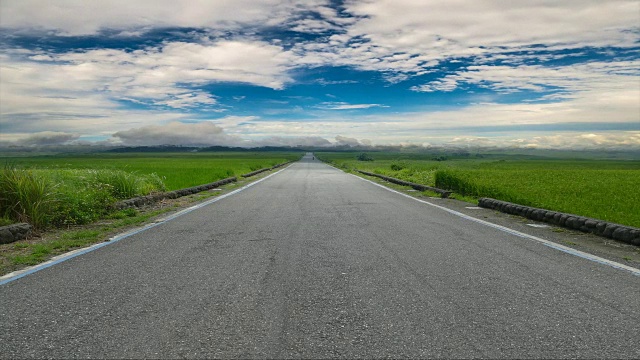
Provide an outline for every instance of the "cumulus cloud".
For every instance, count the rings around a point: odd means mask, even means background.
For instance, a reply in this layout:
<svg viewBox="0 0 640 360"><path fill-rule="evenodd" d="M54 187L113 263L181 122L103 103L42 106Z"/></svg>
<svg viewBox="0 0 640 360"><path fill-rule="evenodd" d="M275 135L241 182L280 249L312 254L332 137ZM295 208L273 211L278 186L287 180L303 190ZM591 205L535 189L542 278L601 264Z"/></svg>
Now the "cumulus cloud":
<svg viewBox="0 0 640 360"><path fill-rule="evenodd" d="M620 150L640 150L640 132L614 132L612 133L577 133L557 135L535 136L529 139L517 139L512 142L523 144L527 147L534 148L565 149L597 149Z"/></svg>
<svg viewBox="0 0 640 360"><path fill-rule="evenodd" d="M479 64L490 59L494 60L501 59L516 63L525 59L546 60L567 56L562 54L544 55L535 54L542 47L547 50L577 49L587 47L613 47L630 48L636 46L638 39L638 16L640 4L633 0L600 1L596 0L550 2L542 0L519 2L506 2L498 0L479 0L475 1L453 0L418 1L408 0L380 0L376 1L350 1L345 4L345 12L354 16L354 22L344 27L344 31L330 36L326 43L304 42L297 45L295 51L303 55L300 62L312 65L334 64L352 66L360 69L386 73L385 78L391 82L401 82L412 76L429 73L441 63L462 58L471 59ZM418 87L423 91L448 90L456 83L452 80Z"/></svg>
<svg viewBox="0 0 640 360"><path fill-rule="evenodd" d="M459 136L444 141L439 145L452 147L483 148L517 148L540 149L571 150L640 150L640 132L629 132L578 133L572 132L562 134L530 136L526 137L514 137L510 136L500 137Z"/></svg>
<svg viewBox="0 0 640 360"><path fill-rule="evenodd" d="M282 146L295 147L299 146L306 147L327 147L333 144L326 139L318 136L298 137L294 136L290 137L276 136L271 136L263 139L257 140L252 141L253 146L259 147L262 146Z"/></svg>
<svg viewBox="0 0 640 360"><path fill-rule="evenodd" d="M20 49L8 50L0 56L0 70L3 76L0 91L0 122L5 130L15 132L50 130L104 133L122 128L122 123L138 124L142 121L154 119L158 122L180 119L183 115L177 112L194 108L216 111L226 111L224 107L216 107L217 99L215 95L199 90L190 88L218 82L241 82L278 89L291 80L287 74L290 63L289 54L280 47L257 41L221 41L205 44L175 42L166 43L160 47L129 52L115 49L105 49L54 54L40 54L35 51ZM122 109L123 101L157 108L158 112ZM174 111L161 111L163 107Z"/></svg>
<svg viewBox="0 0 640 360"><path fill-rule="evenodd" d="M222 40L205 43L169 42L160 46L129 52L123 50L105 49L66 53L58 55L50 55L51 59L62 63L59 69L72 71L74 75L83 75L90 81L96 78L111 80L107 84L107 90L116 91L120 90L142 91L141 96L145 96L145 91L165 92L164 87L170 87L174 90L184 93L176 84L204 84L208 82L223 82L228 81L246 83L280 90L291 78L287 74L293 55L279 46L270 44L266 42L250 40ZM160 86L161 90L149 90L154 86ZM154 92L149 92L148 96L153 98Z"/></svg>
<svg viewBox="0 0 640 360"><path fill-rule="evenodd" d="M201 90L193 90L188 87L215 82L240 82L278 89L291 80L287 73L291 60L289 54L280 47L257 41L221 41L208 44L200 44L176 42L165 44L161 47L129 52L123 50L105 49L44 55L33 55L29 60L22 58L25 51L20 49L9 50L0 59L0 65L3 78L0 102L3 114L34 112L33 108L44 107L49 112L56 107L83 112L93 108L118 107L116 101L124 100L179 109L197 106L212 106L217 102L214 96Z"/></svg>
<svg viewBox="0 0 640 360"><path fill-rule="evenodd" d="M368 46L384 49L393 49L395 53L420 54L426 59L438 59L454 57L461 57L504 49L526 47L536 44L559 45L568 47L597 46L634 46L634 36L625 30L637 28L638 15L640 4L632 0L617 0L604 2L596 0L550 2L541 0L522 2L506 2L498 0L464 1L439 0L426 2L407 0L381 0L376 2L364 1L349 2L345 9L350 13L358 16L362 19L349 28L348 35L352 37L363 36L370 40Z"/></svg>
<svg viewBox="0 0 640 360"><path fill-rule="evenodd" d="M196 123L187 123L173 122L163 125L151 125L123 131L119 131L113 134L113 138L124 145L131 146L174 145L199 146L246 146L245 142L238 137L227 135L222 128L208 121Z"/></svg>
<svg viewBox="0 0 640 360"><path fill-rule="evenodd" d="M633 84L637 84L640 71L637 61L591 61L593 62L560 66L522 65L513 66L501 65L475 65L469 66L455 73L421 86L412 87L411 90L424 92L443 91L451 91L464 84L472 84L491 89L497 92L506 93L526 90L540 92L547 91L554 88L561 89L574 96L576 92L585 91L595 89L602 91L610 89L634 89Z"/></svg>
<svg viewBox="0 0 640 360"><path fill-rule="evenodd" d="M107 2L75 0L53 0L44 2L36 0L0 1L0 11L3 15L1 27L14 28L28 28L57 31L61 35L90 35L106 29L116 29L129 30L119 34L123 36L129 34L135 36L139 34L139 29L178 27L236 28L244 24L260 23L270 25L280 24L292 15L304 11L323 5L325 1L308 0L300 4L292 1L266 0L202 1L195 2L186 0L111 0Z"/></svg>

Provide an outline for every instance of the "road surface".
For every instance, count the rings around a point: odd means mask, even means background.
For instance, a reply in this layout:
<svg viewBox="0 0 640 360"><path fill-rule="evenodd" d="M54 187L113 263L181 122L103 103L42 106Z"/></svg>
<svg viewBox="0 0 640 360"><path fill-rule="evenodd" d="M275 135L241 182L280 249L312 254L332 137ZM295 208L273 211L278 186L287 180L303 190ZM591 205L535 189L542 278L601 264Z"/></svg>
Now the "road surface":
<svg viewBox="0 0 640 360"><path fill-rule="evenodd" d="M105 358L176 357L199 358L261 357L276 358L374 357L597 358L640 358L640 276L581 258L452 214L389 191L307 157L292 166L243 191L105 247L0 286L0 357Z"/></svg>

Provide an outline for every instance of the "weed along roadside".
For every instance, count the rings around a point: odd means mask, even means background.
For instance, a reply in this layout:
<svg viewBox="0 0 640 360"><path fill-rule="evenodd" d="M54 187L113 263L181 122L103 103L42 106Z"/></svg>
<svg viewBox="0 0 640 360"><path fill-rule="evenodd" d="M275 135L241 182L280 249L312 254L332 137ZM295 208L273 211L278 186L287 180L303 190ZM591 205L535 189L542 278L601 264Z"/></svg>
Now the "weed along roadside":
<svg viewBox="0 0 640 360"><path fill-rule="evenodd" d="M90 222L59 227L36 228L33 232L31 224L23 224L19 231L13 230L14 224L0 228L0 276L27 266L37 265L53 257L75 249L86 247L102 241L108 241L110 237L134 227L138 227L156 218L217 196L227 193L261 178L258 174L266 174L269 170L277 169L291 162L287 161L267 168L262 168L260 172L252 175L248 174L240 178L235 177L224 179L211 183L183 189L143 196L112 203L102 216ZM30 231L24 231L28 227Z"/></svg>

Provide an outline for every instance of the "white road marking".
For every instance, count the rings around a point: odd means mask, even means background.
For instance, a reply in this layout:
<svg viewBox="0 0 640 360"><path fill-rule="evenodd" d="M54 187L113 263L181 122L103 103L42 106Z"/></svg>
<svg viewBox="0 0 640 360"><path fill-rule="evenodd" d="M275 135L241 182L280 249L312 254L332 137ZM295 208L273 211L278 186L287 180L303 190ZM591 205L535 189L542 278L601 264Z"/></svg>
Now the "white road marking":
<svg viewBox="0 0 640 360"><path fill-rule="evenodd" d="M525 225L536 228L547 228L551 227L549 225L539 224L530 223Z"/></svg>

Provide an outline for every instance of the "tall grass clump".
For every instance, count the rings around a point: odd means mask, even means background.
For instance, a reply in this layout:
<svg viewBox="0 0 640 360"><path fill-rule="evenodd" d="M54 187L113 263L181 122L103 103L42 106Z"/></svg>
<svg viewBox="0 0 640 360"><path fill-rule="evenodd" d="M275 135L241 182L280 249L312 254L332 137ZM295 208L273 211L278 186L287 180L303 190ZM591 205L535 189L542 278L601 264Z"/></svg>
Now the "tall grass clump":
<svg viewBox="0 0 640 360"><path fill-rule="evenodd" d="M106 215L110 206L116 201L166 190L161 178L157 174L141 175L120 170L106 169L100 170L66 170L54 171L62 187L61 197L53 223L58 226L84 224L94 221ZM80 189L75 192L71 189Z"/></svg>
<svg viewBox="0 0 640 360"><path fill-rule="evenodd" d="M119 170L55 169L23 169L6 167L0 177L0 217L10 219L16 222L27 222L40 229L52 226L66 226L90 223L108 214L110 205L119 200L166 190L163 181L157 174L139 175Z"/></svg>
<svg viewBox="0 0 640 360"><path fill-rule="evenodd" d="M516 203L523 205L530 206L534 205L531 201L524 196L499 185L494 186L478 181L473 176L479 172L452 170L447 169L435 171L435 186L444 189L450 190L463 195L478 197L489 197Z"/></svg>
<svg viewBox="0 0 640 360"><path fill-rule="evenodd" d="M121 199L131 198L140 195L140 190L141 186L140 179L134 174L119 170L99 170L95 172L95 181L100 184L108 185L114 198Z"/></svg>
<svg viewBox="0 0 640 360"><path fill-rule="evenodd" d="M57 195L54 183L47 178L31 171L19 169L12 167L5 167L0 175L0 212L4 218L8 218L17 222L28 222L38 228L46 227L51 218L53 208L54 209Z"/></svg>

